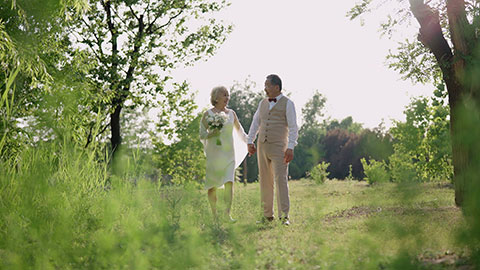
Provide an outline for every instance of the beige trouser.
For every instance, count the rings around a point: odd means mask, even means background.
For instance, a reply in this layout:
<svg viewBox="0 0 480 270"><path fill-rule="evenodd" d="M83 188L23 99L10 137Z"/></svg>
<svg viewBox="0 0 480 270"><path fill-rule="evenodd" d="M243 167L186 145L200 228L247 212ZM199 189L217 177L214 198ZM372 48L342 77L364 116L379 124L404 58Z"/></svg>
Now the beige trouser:
<svg viewBox="0 0 480 270"><path fill-rule="evenodd" d="M284 156L286 148L286 144L282 142L277 143L259 142L258 145L258 163L260 178L260 182L261 200L263 207L265 217L273 217L274 183L276 184L276 193L278 213L278 217L288 217L290 204L289 199L287 175L288 175L288 164L284 164Z"/></svg>

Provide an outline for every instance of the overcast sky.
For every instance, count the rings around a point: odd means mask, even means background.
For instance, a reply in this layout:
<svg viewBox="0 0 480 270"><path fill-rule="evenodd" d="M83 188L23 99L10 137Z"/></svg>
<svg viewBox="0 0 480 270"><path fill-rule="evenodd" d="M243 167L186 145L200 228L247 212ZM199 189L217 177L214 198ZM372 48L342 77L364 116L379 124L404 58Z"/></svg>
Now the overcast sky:
<svg viewBox="0 0 480 270"><path fill-rule="evenodd" d="M282 79L284 88L292 93L291 98L295 102L299 121L301 121L301 109L315 90L319 90L327 99L326 115L336 119L352 116L354 120L369 128L376 127L383 119L389 127L392 119L404 120L403 111L412 96L430 95L433 89L432 85L414 85L409 81L402 81L398 72L386 68L385 59L389 49L395 49L398 40L380 39L378 19L383 16L377 12L365 18L365 25L361 26L359 21L350 21L346 16L346 12L355 4L355 0L328 1L308 0L289 1L285 0L232 0L232 5L221 13L220 17L234 25L234 31L214 56L191 67L179 69L173 73L175 80L186 80L190 82L193 91L197 92L196 101L201 109L209 107L209 93L214 86L225 85L228 89L236 81L242 82L248 77L255 82L259 91L263 89L265 76L272 73L278 74ZM414 22L404 35L413 36L418 30L418 25Z"/></svg>

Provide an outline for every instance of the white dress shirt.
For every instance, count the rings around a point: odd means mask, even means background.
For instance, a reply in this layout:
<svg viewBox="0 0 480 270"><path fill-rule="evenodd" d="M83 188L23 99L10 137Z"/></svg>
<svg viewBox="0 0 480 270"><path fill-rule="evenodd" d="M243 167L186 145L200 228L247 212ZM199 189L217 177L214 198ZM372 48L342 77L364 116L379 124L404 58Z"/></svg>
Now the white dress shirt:
<svg viewBox="0 0 480 270"><path fill-rule="evenodd" d="M296 120L296 116L295 105L289 98L286 105L286 115L288 128L289 132L288 133L288 144L287 148L292 149L297 145L298 133L298 128ZM253 118L249 131L248 136L248 144L252 144L254 142L259 131L260 123L259 114L260 106L262 102L260 102L256 111ZM274 106L277 103L271 100L269 103L269 109L271 110ZM284 96L281 94L276 97L277 102L282 97Z"/></svg>

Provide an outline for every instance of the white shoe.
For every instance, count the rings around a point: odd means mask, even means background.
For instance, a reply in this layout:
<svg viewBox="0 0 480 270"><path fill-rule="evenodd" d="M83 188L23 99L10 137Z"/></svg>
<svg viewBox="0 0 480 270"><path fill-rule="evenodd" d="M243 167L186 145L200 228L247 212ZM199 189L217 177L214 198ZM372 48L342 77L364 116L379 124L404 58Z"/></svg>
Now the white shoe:
<svg viewBox="0 0 480 270"><path fill-rule="evenodd" d="M233 223L237 222L237 220L232 218L229 214L227 217L226 215L226 220L231 223Z"/></svg>

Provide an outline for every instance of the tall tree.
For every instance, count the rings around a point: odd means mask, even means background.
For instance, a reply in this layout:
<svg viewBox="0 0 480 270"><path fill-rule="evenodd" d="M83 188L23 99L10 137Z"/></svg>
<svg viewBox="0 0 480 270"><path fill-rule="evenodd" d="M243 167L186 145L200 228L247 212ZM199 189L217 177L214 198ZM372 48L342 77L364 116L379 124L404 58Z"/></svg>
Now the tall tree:
<svg viewBox="0 0 480 270"><path fill-rule="evenodd" d="M324 112L325 106L327 99L316 89L313 95L310 100L309 99L302 109L302 113L303 123L301 129L303 130L320 126L320 119L324 116Z"/></svg>
<svg viewBox="0 0 480 270"><path fill-rule="evenodd" d="M320 121L324 114L325 105L327 100L317 89L311 98L307 102L303 108L301 109L303 122L299 132L298 144L295 148L295 157L290 164L289 172L292 177L298 179L306 176L307 171L310 171L320 160L324 152L320 143L325 134L325 131Z"/></svg>
<svg viewBox="0 0 480 270"><path fill-rule="evenodd" d="M160 102L164 99L168 99L169 92L165 90L165 83L170 79L169 71L181 64L190 64L206 56L212 55L223 41L231 30L231 26L225 25L213 18L211 14L218 11L227 6L226 0L213 1L205 0L100 0L90 0L90 8L86 15L71 28L72 33L83 47L95 56L97 64L89 73L90 78L96 82L98 91L103 93L109 100L103 105L109 109L109 119L108 123L111 133L110 140L113 153L121 145L121 133L120 120L122 108L128 106L151 105L151 100L157 98Z"/></svg>
<svg viewBox="0 0 480 270"><path fill-rule="evenodd" d="M399 61L391 66L397 69L408 77L413 78L423 71L430 75L430 71L440 70L442 79L447 87L450 112L450 129L452 140L455 192L455 201L457 205L463 205L466 193L472 189L468 187L478 178L466 177L470 170L477 166L478 154L473 150L467 137L471 136L472 129L467 133L469 121L464 121L463 117L477 116L480 105L480 46L479 38L480 32L480 2L473 0L454 0L438 1L408 0L408 10L400 7L397 13L398 18L389 17L388 21L382 25L387 32L400 22L405 20L411 12L420 25L419 33L417 37L420 45L427 49L422 51L431 53L430 64L425 65L427 56L419 49L411 49L419 47L414 45L410 47L412 53L404 53L413 42L402 43L401 52L396 59ZM370 0L363 0L360 4L356 5L349 14L352 19L366 12L374 1ZM435 67L432 69L421 69L426 67ZM422 57L414 57L414 53ZM473 137L480 137L479 133Z"/></svg>
<svg viewBox="0 0 480 270"><path fill-rule="evenodd" d="M230 88L231 95L230 96L229 107L236 111L238 117L240 122L247 133L252 121L258 105L260 101L265 95L260 91L255 91L256 84L248 78L243 83L237 82ZM243 170L242 175L245 184L248 179L256 179L258 175L258 172L256 155L245 158L242 165Z"/></svg>

